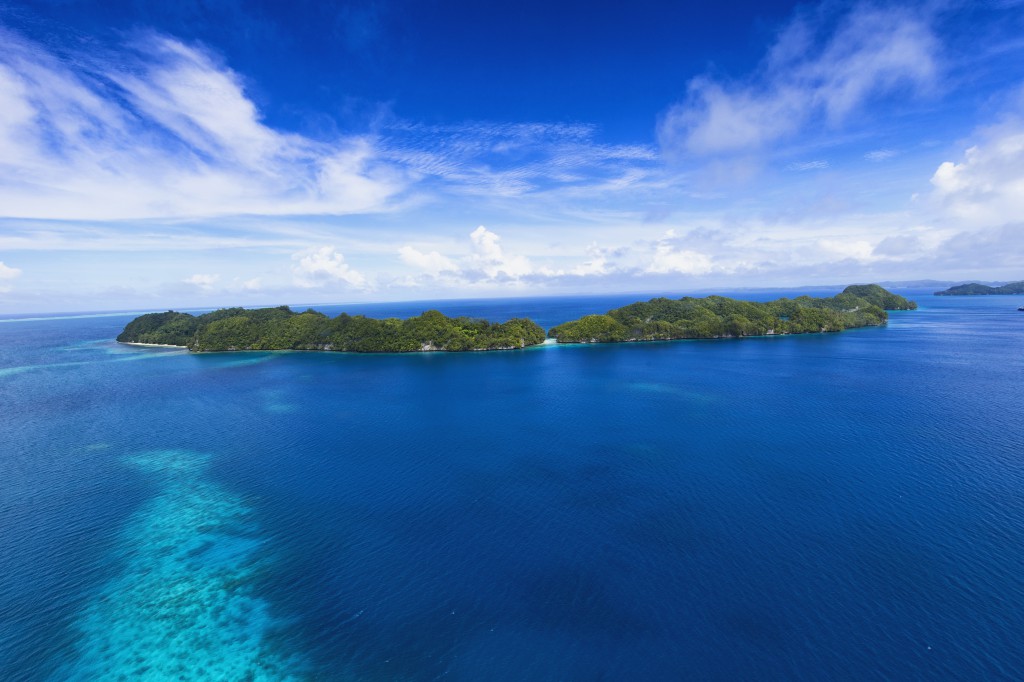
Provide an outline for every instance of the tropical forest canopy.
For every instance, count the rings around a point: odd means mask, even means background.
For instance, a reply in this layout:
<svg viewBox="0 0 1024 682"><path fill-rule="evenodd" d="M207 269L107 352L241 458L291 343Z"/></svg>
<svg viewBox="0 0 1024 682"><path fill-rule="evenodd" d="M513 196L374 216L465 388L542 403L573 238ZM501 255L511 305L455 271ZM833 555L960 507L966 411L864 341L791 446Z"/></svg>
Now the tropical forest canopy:
<svg viewBox="0 0 1024 682"><path fill-rule="evenodd" d="M143 315L130 322L118 337L117 341L185 346L195 351L256 350L323 350L367 352L455 351L510 349L543 343L546 334L542 328L529 319L512 319L501 324L468 317L449 318L435 309L405 320L395 318L379 319L342 314L332 318L312 309L298 314L286 306L250 310L239 308L223 309L197 316L173 311Z"/></svg>
<svg viewBox="0 0 1024 682"><path fill-rule="evenodd" d="M311 309L298 313L285 306L258 309L228 308L196 316L174 311L142 315L128 324L116 340L123 342L183 346L195 351L266 350L313 350L369 352L459 351L514 349L544 343L545 331L530 319L516 318L499 324L468 317L451 318L434 309L407 319L377 319L340 313L335 319ZM547 335L562 343L620 342L656 340L713 338L829 332L887 323L887 310L915 310L916 304L877 285L850 285L839 295L829 298L800 297L766 302L752 302L717 296L678 299L658 298L628 305L601 315L591 315L553 327Z"/></svg>
<svg viewBox="0 0 1024 682"><path fill-rule="evenodd" d="M713 338L832 332L851 328L883 325L887 320L886 310L916 310L916 304L877 285L850 285L839 295L827 298L799 297L793 299L783 298L768 302L752 302L717 296L675 299L658 298L625 306L601 315L590 315L552 328L548 334L561 343L623 342L636 341Z"/></svg>

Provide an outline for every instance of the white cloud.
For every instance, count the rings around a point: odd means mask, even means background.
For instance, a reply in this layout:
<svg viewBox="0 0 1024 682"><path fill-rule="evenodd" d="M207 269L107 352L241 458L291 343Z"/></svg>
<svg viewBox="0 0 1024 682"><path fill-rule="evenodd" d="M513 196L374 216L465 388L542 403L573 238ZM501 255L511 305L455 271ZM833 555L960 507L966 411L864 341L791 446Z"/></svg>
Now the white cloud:
<svg viewBox="0 0 1024 682"><path fill-rule="evenodd" d="M959 161L945 161L937 168L931 179L933 190L932 196L946 220L960 227L993 227L1012 222L1018 222L1024 214L1024 89L1016 105L997 125L980 130L975 136L977 143L966 149Z"/></svg>
<svg viewBox="0 0 1024 682"><path fill-rule="evenodd" d="M607 249L600 248L596 242L591 242L587 249L588 260L576 266L569 271L570 274L583 277L590 276L598 276L608 274L613 268L609 258L611 252Z"/></svg>
<svg viewBox="0 0 1024 682"><path fill-rule="evenodd" d="M331 284L344 283L354 288L361 289L368 287L367 279L359 272L355 270L344 260L344 256L332 246L323 246L296 253L292 257L296 262L292 269L293 275L293 282L297 287L310 288L322 287Z"/></svg>
<svg viewBox="0 0 1024 682"><path fill-rule="evenodd" d="M517 279L530 274L535 271L526 257L519 255L512 256L506 255L500 243L500 236L481 225L476 228L470 235L472 246L472 252L469 261L471 267L480 272L490 279Z"/></svg>
<svg viewBox="0 0 1024 682"><path fill-rule="evenodd" d="M919 257L926 252L927 245L920 235L912 233L902 233L886 237L873 247L871 255L896 260L904 260Z"/></svg>
<svg viewBox="0 0 1024 682"><path fill-rule="evenodd" d="M22 274L23 270L6 265L4 262L0 261L0 292L7 292L11 290L10 282L17 278Z"/></svg>
<svg viewBox="0 0 1024 682"><path fill-rule="evenodd" d="M996 227L969 228L953 235L942 243L935 252L934 264L945 272L956 273L958 278L974 278L1016 280L1021 280L1021 265L1024 261L1024 245L1020 238L1024 231L1024 222L1017 221Z"/></svg>
<svg viewBox="0 0 1024 682"><path fill-rule="evenodd" d="M1024 132L1001 138L983 146L974 146L966 150L960 163L946 161L940 165L931 179L936 195L952 215L971 224L990 224L1018 218L1024 213Z"/></svg>
<svg viewBox="0 0 1024 682"><path fill-rule="evenodd" d="M817 242L821 249L831 256L831 260L840 259L850 259L867 262L876 258L875 247L870 241L862 239L822 239Z"/></svg>
<svg viewBox="0 0 1024 682"><path fill-rule="evenodd" d="M501 238L495 233L488 230L481 224L469 235L474 247L475 257L482 261L489 262L501 261L504 257L503 250L499 243Z"/></svg>
<svg viewBox="0 0 1024 682"><path fill-rule="evenodd" d="M445 272L456 272L460 269L454 261L435 250L428 252L423 252L409 245L404 245L399 250L400 259L405 263L414 267L434 277L438 276Z"/></svg>
<svg viewBox="0 0 1024 682"><path fill-rule="evenodd" d="M658 287L684 276L703 283L762 284L790 273L802 273L809 279L792 283L833 282L832 277L852 277L858 267L867 268L886 263L921 263L933 258L940 243L950 235L926 226L907 227L907 214L869 214L825 217L800 223L782 217L770 222L750 217L725 219L711 215L683 219L680 223L699 226L667 230L654 240L628 238L651 228L640 224L621 227L607 235L610 240L598 243L526 241L521 254L509 255L498 234L482 226L471 232L468 251L459 256L437 250L420 250L408 245L400 250L402 262L416 269L419 275L400 275L389 280L392 287L429 286L458 290L526 285L549 288L589 286L607 289L634 287L644 280Z"/></svg>
<svg viewBox="0 0 1024 682"><path fill-rule="evenodd" d="M798 90L788 89L765 95L760 95L747 91L729 92L722 86L706 78L697 78L689 83L689 102L671 107L659 125L658 134L663 147L670 152L682 150L698 154L711 154L724 151L736 151L763 146L767 142L791 133L799 126L803 98Z"/></svg>
<svg viewBox="0 0 1024 682"><path fill-rule="evenodd" d="M240 77L202 50L167 37L151 36L114 56L90 54L58 59L38 45L0 29L0 171L0 210L7 217L89 220L215 216L237 214L351 214L386 210L410 182L403 170L384 160L372 139L347 135L326 143L269 128L245 91Z"/></svg>
<svg viewBox="0 0 1024 682"><path fill-rule="evenodd" d="M913 94L931 85L941 55L927 25L927 12L862 6L837 16L804 14L789 24L752 78L739 82L708 76L691 81L691 100L675 107L660 129L665 149L727 155L709 159L699 173L665 166L651 145L605 145L595 125L474 122L445 126L422 125L382 116L371 135L339 135L325 142L272 127L255 104L243 76L203 49L155 35L116 55L66 52L67 59L10 34L0 32L0 214L31 219L0 218L0 253L75 251L88 257L32 261L32 280L60 282L65 290L106 286L98 263L105 252L131 251L141 273L195 296L210 288L243 299L305 297L295 287L342 287L397 299L405 286L455 293L561 287L564 291L633 290L685 281L700 286L828 282L854 275L861 280L891 264L885 278L940 276L960 263L1021 262L1018 238L1024 198L1021 108L998 125L979 131L939 168L935 148L897 137L907 121L891 119L877 137L847 136L819 145L815 133L853 121L876 96ZM738 181L769 170L812 171L829 167L824 158L882 162L898 154L900 166L880 175L844 162L826 174L764 173L765 182L734 190ZM171 242L223 276L196 273L185 285L164 251ZM475 214L484 225L450 239L451 222ZM791 134L798 138L771 158L742 152L767 147ZM907 206L900 202L932 177L932 190ZM712 175L727 189L697 194ZM226 248L242 263L215 264ZM314 220L309 215L384 213ZM939 256L950 249L962 257L956 264ZM13 279L0 265L0 285ZM682 236L661 233L674 224ZM57 272L75 259L74 272Z"/></svg>
<svg viewBox="0 0 1024 682"><path fill-rule="evenodd" d="M194 285L200 289L206 291L212 290L214 286L221 277L217 274L195 274L182 281L188 284Z"/></svg>
<svg viewBox="0 0 1024 682"><path fill-rule="evenodd" d="M22 270L6 265L4 262L0 261L0 280L4 280L7 281L12 280L18 277L22 274Z"/></svg>
<svg viewBox="0 0 1024 682"><path fill-rule="evenodd" d="M556 278L568 276L598 276L611 272L614 268L610 259L614 255L613 250L601 248L593 242L586 248L587 260L568 269L534 265L529 257L519 254L509 254L501 243L501 236L481 225L469 234L468 251L459 256L448 257L436 251L424 252L410 245L401 246L399 253L402 262L415 268L438 283L454 286L484 286L496 284L522 285L526 281L535 284L542 284ZM530 248L540 256L553 257L553 253L536 252L545 247L530 243ZM414 278L404 281L419 281Z"/></svg>
<svg viewBox="0 0 1024 682"><path fill-rule="evenodd" d="M651 274L662 274L675 273L687 275L704 275L710 273L713 269L712 258L706 254L698 251L678 247L675 231L670 229L665 233L664 237L656 243L653 257L645 272Z"/></svg>
<svg viewBox="0 0 1024 682"><path fill-rule="evenodd" d="M257 108L245 95L238 76L230 70L217 67L208 56L173 39L158 37L144 45L152 61L135 74L128 71L115 71L110 75L127 93L138 111L172 132L193 149L221 159L227 156L248 165L260 164L289 151L289 147L303 146L303 139L279 134L262 125Z"/></svg>
<svg viewBox="0 0 1024 682"><path fill-rule="evenodd" d="M573 201L608 201L610 197L638 196L667 182L653 145L610 145L597 142L595 126L575 124L467 122L441 128L382 117L372 135L341 135L325 141L271 127L249 93L245 79L208 50L154 33L108 50L54 52L15 33L0 29L0 220L0 248L119 250L150 249L161 222L198 226L174 238L181 249L204 248L213 243L259 242L294 252L307 244L330 243L331 233L301 239L290 233L297 216L385 213L456 199L525 212L561 210ZM201 225L208 218L264 216L263 238ZM478 276L520 277L530 269L521 257L478 262ZM19 218L52 222L11 230L7 226ZM538 197L532 205L514 201L527 194Z"/></svg>
<svg viewBox="0 0 1024 682"><path fill-rule="evenodd" d="M707 76L690 80L688 100L670 108L659 125L659 137L663 147L670 152L684 151L698 155L749 151L798 132L816 118L837 126L871 97L905 88L926 89L936 76L936 40L919 12L860 5L840 19L834 31L820 40L827 23L823 17L798 16L781 33L762 66L757 80L744 84L723 84Z"/></svg>

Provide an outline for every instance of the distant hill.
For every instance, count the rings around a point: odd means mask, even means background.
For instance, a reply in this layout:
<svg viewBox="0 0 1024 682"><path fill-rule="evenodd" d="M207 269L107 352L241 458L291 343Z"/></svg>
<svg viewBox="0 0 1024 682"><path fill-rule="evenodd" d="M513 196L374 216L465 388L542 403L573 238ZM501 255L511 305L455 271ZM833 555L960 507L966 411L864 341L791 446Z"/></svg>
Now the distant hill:
<svg viewBox="0 0 1024 682"><path fill-rule="evenodd" d="M995 295L1001 295L1024 294L1024 281L1018 281L995 287L976 283L969 283L951 287L943 291L937 291L934 295L945 296Z"/></svg>

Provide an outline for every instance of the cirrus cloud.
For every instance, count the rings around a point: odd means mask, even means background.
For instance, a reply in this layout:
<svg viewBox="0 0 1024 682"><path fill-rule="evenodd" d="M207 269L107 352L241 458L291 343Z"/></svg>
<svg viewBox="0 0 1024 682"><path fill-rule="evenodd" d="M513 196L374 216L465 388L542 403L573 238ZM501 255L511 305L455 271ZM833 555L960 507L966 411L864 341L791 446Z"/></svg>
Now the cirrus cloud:
<svg viewBox="0 0 1024 682"><path fill-rule="evenodd" d="M661 144L668 152L706 155L752 151L799 132L814 120L822 120L835 127L872 97L902 89L921 90L930 87L936 74L938 43L920 12L860 5L841 17L831 32L825 17L802 14L784 28L762 65L758 76L748 82L728 83L704 75L689 80L687 100L671 107L664 115L658 129Z"/></svg>
<svg viewBox="0 0 1024 682"><path fill-rule="evenodd" d="M372 137L352 135L325 142L270 128L247 93L241 77L203 50L166 36L146 35L115 55L91 54L62 59L12 32L0 30L0 171L0 210L5 217L88 220L200 217L242 214L280 215L303 214L346 214L385 211L410 182L404 170L382 159Z"/></svg>

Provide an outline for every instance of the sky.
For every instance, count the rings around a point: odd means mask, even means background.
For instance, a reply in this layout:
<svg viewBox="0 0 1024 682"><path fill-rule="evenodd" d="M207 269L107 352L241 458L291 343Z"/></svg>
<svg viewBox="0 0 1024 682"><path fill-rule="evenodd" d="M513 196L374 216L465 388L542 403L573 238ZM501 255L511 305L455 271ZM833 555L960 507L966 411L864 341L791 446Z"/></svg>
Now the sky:
<svg viewBox="0 0 1024 682"><path fill-rule="evenodd" d="M149 309L628 292L686 292L910 280L1024 280L1024 0L894 2L487 2L364 0L354 2L202 0L155 2L137 0L0 2L0 313Z"/></svg>

